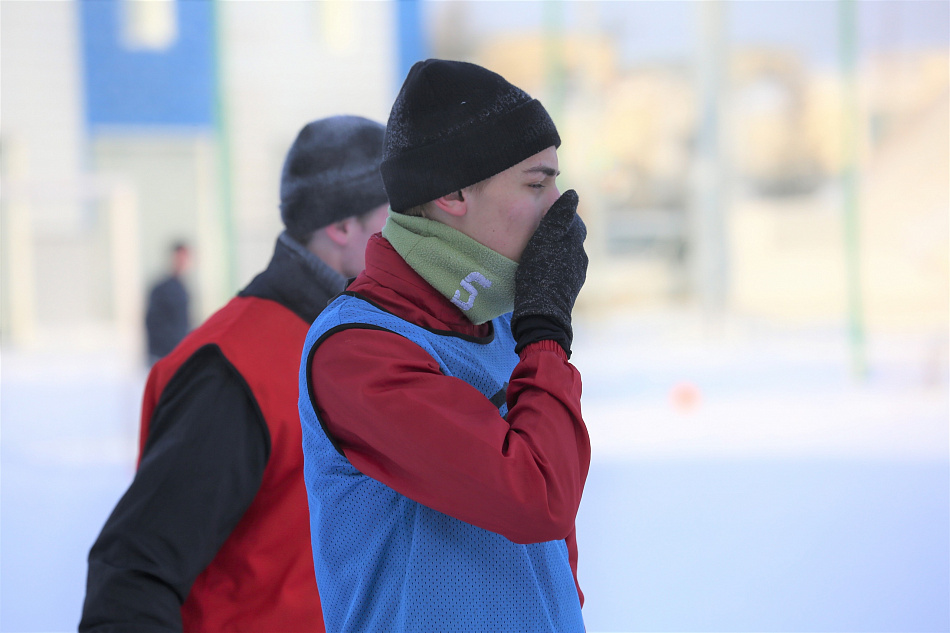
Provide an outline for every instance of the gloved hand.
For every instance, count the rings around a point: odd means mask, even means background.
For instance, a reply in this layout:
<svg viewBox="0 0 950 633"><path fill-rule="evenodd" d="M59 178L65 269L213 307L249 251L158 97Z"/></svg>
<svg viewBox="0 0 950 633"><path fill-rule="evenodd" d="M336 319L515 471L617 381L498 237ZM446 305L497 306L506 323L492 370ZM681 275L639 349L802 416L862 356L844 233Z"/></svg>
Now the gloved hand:
<svg viewBox="0 0 950 633"><path fill-rule="evenodd" d="M516 343L515 351L519 352L528 344L542 340L556 340L569 356L572 339L571 314L577 296L586 278L588 258L582 244L586 237L586 227L576 212L578 197L574 189L563 193L542 219L537 230L527 243L515 276L515 289L514 308L511 326Z"/></svg>

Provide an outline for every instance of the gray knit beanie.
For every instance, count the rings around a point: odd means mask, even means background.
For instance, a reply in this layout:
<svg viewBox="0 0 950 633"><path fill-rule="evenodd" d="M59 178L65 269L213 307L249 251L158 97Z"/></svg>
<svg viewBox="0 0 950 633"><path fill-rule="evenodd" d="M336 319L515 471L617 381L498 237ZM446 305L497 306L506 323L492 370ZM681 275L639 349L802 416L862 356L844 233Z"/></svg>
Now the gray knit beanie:
<svg viewBox="0 0 950 633"><path fill-rule="evenodd" d="M280 187L280 206L282 220L289 234L299 241L304 241L314 231L351 216L358 216L386 203L387 197L379 171L385 127L378 123L359 116L339 115L311 122L302 129L287 154L283 168Z"/></svg>
<svg viewBox="0 0 950 633"><path fill-rule="evenodd" d="M402 212L493 176L551 146L559 147L560 140L554 123L541 103L496 73L477 65L465 62L431 59L413 64L393 105L387 126L383 160L380 168L393 211Z"/></svg>

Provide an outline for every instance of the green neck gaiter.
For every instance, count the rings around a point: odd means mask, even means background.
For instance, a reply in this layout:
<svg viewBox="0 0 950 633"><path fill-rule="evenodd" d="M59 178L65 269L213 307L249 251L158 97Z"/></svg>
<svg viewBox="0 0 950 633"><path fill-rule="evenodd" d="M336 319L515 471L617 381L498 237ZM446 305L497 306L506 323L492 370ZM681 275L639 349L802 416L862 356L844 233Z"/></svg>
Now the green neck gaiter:
<svg viewBox="0 0 950 633"><path fill-rule="evenodd" d="M431 285L456 306L475 324L482 324L512 310L514 302L514 281L518 263L484 246L460 232L439 222L420 217L409 216L390 210L388 219L381 233L409 265Z"/></svg>

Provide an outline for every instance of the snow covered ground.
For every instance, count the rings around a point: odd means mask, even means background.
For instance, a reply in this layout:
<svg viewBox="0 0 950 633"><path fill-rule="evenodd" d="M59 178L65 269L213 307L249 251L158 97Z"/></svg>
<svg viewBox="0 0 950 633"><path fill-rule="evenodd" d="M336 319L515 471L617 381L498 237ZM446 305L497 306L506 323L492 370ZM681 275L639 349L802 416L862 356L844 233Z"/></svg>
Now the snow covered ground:
<svg viewBox="0 0 950 633"><path fill-rule="evenodd" d="M578 521L581 583L586 595L585 619L591 631L950 631L950 445L945 337L891 334L869 336L867 381L853 380L844 332L834 328L793 329L733 319L713 326L689 313L636 313L578 324L573 359L584 377L584 409L592 440L593 461ZM85 556L104 520L132 477L139 401L145 376L121 350L22 354L4 349L0 387L0 633L76 630L84 591Z"/></svg>

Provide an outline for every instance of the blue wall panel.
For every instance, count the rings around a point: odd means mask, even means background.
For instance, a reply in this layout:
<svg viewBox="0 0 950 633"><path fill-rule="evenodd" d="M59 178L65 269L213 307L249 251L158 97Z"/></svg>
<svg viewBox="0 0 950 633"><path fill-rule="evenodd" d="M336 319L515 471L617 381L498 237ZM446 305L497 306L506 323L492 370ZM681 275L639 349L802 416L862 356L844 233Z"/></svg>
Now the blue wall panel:
<svg viewBox="0 0 950 633"><path fill-rule="evenodd" d="M213 7L210 0L182 0L176 1L177 37L161 50L133 50L123 43L122 30L123 3L118 0L85 0L80 3L83 53L86 120L92 131L98 126L186 126L209 127L214 123L214 26Z"/></svg>
<svg viewBox="0 0 950 633"><path fill-rule="evenodd" d="M398 53L399 65L396 86L401 86L410 69L415 62L428 59L429 51L423 20L421 0L397 0L398 40Z"/></svg>

